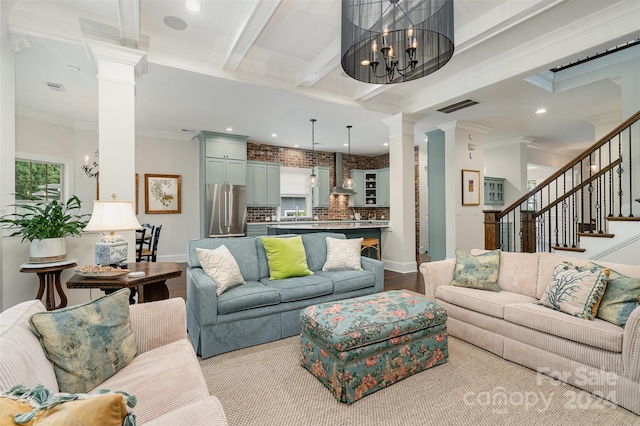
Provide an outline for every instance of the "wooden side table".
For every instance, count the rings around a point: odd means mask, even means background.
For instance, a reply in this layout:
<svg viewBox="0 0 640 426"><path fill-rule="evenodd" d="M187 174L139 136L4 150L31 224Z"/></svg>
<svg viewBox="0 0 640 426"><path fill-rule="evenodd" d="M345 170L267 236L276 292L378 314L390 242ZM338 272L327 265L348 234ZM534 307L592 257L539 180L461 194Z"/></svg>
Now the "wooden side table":
<svg viewBox="0 0 640 426"><path fill-rule="evenodd" d="M169 298L169 292L166 283L167 279L175 278L181 276L182 271L178 263L172 262L137 262L127 264L127 269L133 272L144 272L144 275L139 277L129 277L125 275L124 277L115 279L95 278L84 277L77 274L73 275L66 283L68 289L88 288L91 289L96 288L108 293L123 288L130 288L132 292L131 298L134 294L133 291L138 290L138 302L141 303L165 299Z"/></svg>
<svg viewBox="0 0 640 426"><path fill-rule="evenodd" d="M37 273L39 280L39 287L36 299L41 300L46 291L46 309L49 311L56 309L62 308L67 306L67 298L63 290L60 277L63 270L75 267L77 265L75 259L66 261L57 262L49 264L33 264L29 263L20 265L20 272L27 273ZM56 290L60 298L60 304L56 307Z"/></svg>

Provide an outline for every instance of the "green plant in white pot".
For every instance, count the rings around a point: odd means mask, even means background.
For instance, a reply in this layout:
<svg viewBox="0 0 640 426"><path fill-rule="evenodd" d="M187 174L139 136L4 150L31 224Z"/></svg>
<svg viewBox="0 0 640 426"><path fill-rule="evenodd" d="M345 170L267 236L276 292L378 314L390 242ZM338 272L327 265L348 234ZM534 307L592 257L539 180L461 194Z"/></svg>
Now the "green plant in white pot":
<svg viewBox="0 0 640 426"><path fill-rule="evenodd" d="M66 251L65 236L81 236L82 232L88 221L89 214L79 214L81 203L80 199L74 195L64 203L57 201L43 202L31 197L23 197L34 202L32 203L17 204L11 205L16 208L15 213L5 215L0 218L1 227L14 231L10 236L22 235L22 241L30 241L30 263L43 263L60 261L66 259Z"/></svg>

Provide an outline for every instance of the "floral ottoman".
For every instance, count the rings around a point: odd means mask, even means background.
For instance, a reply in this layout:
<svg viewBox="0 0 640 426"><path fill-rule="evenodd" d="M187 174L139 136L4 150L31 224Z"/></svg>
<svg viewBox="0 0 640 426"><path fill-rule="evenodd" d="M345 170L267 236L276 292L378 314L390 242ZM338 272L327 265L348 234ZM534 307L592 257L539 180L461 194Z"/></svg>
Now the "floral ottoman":
<svg viewBox="0 0 640 426"><path fill-rule="evenodd" d="M406 290L396 290L360 297L310 306L301 312L301 364L325 385L339 401L351 404L366 395L376 391L418 372L446 362L448 355L446 324L447 315L444 308L428 300L422 295Z"/></svg>

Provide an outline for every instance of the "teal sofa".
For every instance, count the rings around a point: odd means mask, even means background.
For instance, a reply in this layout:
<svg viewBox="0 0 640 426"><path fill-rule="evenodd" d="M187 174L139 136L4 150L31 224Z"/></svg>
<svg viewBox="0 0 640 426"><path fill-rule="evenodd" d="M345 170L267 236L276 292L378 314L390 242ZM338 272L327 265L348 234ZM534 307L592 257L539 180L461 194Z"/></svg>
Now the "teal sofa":
<svg viewBox="0 0 640 426"><path fill-rule="evenodd" d="M296 335L301 332L300 311L310 305L360 296L383 291L384 281L384 271L382 262L366 257L361 258L362 270L322 272L322 268L326 260L326 237L346 239L345 234L320 232L302 235L308 266L314 275L276 280L270 280L269 266L261 238L210 238L193 240L188 243L187 293L187 327L194 349L203 359L219 354ZM229 289L220 295L216 294L216 284L203 270L198 259L196 248L214 249L224 244L234 257L246 283ZM286 238L294 235L281 235L276 238Z"/></svg>

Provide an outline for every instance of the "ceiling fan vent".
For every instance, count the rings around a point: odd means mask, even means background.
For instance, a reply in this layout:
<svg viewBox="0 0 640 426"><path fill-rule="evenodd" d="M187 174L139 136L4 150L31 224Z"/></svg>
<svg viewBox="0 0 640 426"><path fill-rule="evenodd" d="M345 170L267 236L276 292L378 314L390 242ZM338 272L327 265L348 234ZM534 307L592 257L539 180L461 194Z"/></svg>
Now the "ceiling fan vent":
<svg viewBox="0 0 640 426"><path fill-rule="evenodd" d="M470 99L466 99L464 100L463 100L439 109L437 111L445 113L451 113L477 104L480 102Z"/></svg>
<svg viewBox="0 0 640 426"><path fill-rule="evenodd" d="M63 85L59 83L50 82L44 81L45 85L50 89L54 91L59 91L64 92L66 91Z"/></svg>

